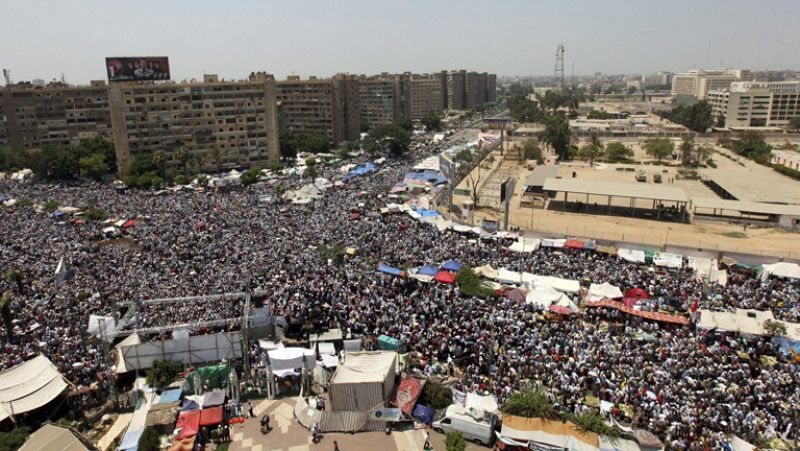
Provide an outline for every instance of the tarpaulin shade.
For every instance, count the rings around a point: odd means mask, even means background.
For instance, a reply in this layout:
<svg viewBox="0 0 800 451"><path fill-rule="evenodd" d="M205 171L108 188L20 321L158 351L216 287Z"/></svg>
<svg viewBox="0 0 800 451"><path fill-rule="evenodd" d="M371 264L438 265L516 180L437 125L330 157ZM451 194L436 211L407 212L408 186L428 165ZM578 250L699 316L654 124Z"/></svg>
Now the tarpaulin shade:
<svg viewBox="0 0 800 451"><path fill-rule="evenodd" d="M464 265L458 262L454 261L449 261L444 263L441 267L442 270L451 271L456 272L461 269Z"/></svg>
<svg viewBox="0 0 800 451"><path fill-rule="evenodd" d="M689 319L683 316L665 313L636 310L628 306L621 302L617 302L612 300L601 300L599 301L589 301L584 303L584 307L600 307L613 308L629 314L651 320L676 324L685 325L689 325Z"/></svg>
<svg viewBox="0 0 800 451"><path fill-rule="evenodd" d="M380 263L378 267L378 271L392 275L399 276L403 273L400 269L392 267L383 263Z"/></svg>
<svg viewBox="0 0 800 451"><path fill-rule="evenodd" d="M421 267L420 267L417 274L429 276L434 276L438 273L438 269L435 267L430 265L426 265Z"/></svg>
<svg viewBox="0 0 800 451"><path fill-rule="evenodd" d="M398 339L384 335L380 335L377 340L378 350L389 350L396 351L400 349L401 343Z"/></svg>
<svg viewBox="0 0 800 451"><path fill-rule="evenodd" d="M182 406L180 411L186 411L199 410L200 406L195 400L185 399Z"/></svg>
<svg viewBox="0 0 800 451"><path fill-rule="evenodd" d="M625 297L640 299L647 299L649 298L649 294L646 290L636 287L638 288L632 288L625 292Z"/></svg>
<svg viewBox="0 0 800 451"><path fill-rule="evenodd" d="M581 241L573 239L568 239L564 244L565 249L566 248L575 249L583 249L585 244Z"/></svg>
<svg viewBox="0 0 800 451"><path fill-rule="evenodd" d="M562 306L556 305L549 305L549 310L554 313L561 315L570 315L571 313L570 309Z"/></svg>
<svg viewBox="0 0 800 451"><path fill-rule="evenodd" d="M436 411L429 407L425 406L421 404L417 404L413 410L412 416L417 419L424 424L431 425Z"/></svg>
<svg viewBox="0 0 800 451"><path fill-rule="evenodd" d="M503 292L502 295L507 298L513 300L520 302L524 302L526 298L526 293L519 289L508 289Z"/></svg>
<svg viewBox="0 0 800 451"><path fill-rule="evenodd" d="M451 284L455 282L455 276L452 272L444 271L439 271L435 277L433 278L438 282L443 283L447 283Z"/></svg>
<svg viewBox="0 0 800 451"><path fill-rule="evenodd" d="M201 410L195 410L191 411L181 412L176 423L176 430L181 429L176 438L182 439L194 435L196 435L199 429L201 414Z"/></svg>
<svg viewBox="0 0 800 451"><path fill-rule="evenodd" d="M162 404L176 402L180 399L181 393L181 388L175 388L177 389L163 390L156 404Z"/></svg>
<svg viewBox="0 0 800 451"><path fill-rule="evenodd" d="M221 423L223 419L223 407L221 406L214 407L206 408L200 411L201 415L200 416L199 424L202 428L202 426L210 426L217 425Z"/></svg>
<svg viewBox="0 0 800 451"><path fill-rule="evenodd" d="M204 384L208 380L208 388L227 388L228 383L230 368L228 364L221 364L215 365L206 366L192 370L185 380L189 385L190 390L194 390L195 371L199 373L201 382Z"/></svg>
<svg viewBox="0 0 800 451"><path fill-rule="evenodd" d="M218 406L223 404L225 399L225 392L220 390L216 390L209 392L205 393L202 404L203 408L214 406Z"/></svg>

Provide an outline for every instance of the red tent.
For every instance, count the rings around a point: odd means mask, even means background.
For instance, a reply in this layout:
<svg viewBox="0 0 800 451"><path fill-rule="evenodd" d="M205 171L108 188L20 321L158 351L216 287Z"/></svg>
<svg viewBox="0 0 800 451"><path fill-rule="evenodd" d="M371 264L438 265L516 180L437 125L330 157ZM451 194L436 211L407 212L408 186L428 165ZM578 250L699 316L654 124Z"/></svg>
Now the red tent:
<svg viewBox="0 0 800 451"><path fill-rule="evenodd" d="M629 290L625 293L624 297L629 298L634 298L638 300L642 299L646 299L650 298L648 292L641 288L634 288Z"/></svg>
<svg viewBox="0 0 800 451"><path fill-rule="evenodd" d="M180 428L181 430L177 437L179 439L187 438L198 433L201 414L201 410L194 410L192 411L185 411L180 413L176 425L176 429Z"/></svg>
<svg viewBox="0 0 800 451"><path fill-rule="evenodd" d="M132 219L130 219L123 223L122 228L127 228L132 227L135 223L136 222Z"/></svg>
<svg viewBox="0 0 800 451"><path fill-rule="evenodd" d="M524 302L526 299L526 293L521 290L517 288L514 288L506 290L502 293L506 298L520 302Z"/></svg>
<svg viewBox="0 0 800 451"><path fill-rule="evenodd" d="M573 239L567 239L564 245L565 248L578 249L583 249L585 244L581 241Z"/></svg>
<svg viewBox="0 0 800 451"><path fill-rule="evenodd" d="M555 305L549 305L549 310L554 313L561 315L570 315L571 311L566 307Z"/></svg>
<svg viewBox="0 0 800 451"><path fill-rule="evenodd" d="M455 274L452 273L447 271L439 271L434 278L437 282L446 283L447 283L451 284L455 282Z"/></svg>
<svg viewBox="0 0 800 451"><path fill-rule="evenodd" d="M221 423L223 419L223 410L222 406L218 406L214 407L206 408L200 411L201 413L199 421L199 425L202 427L207 426L212 426L217 425Z"/></svg>

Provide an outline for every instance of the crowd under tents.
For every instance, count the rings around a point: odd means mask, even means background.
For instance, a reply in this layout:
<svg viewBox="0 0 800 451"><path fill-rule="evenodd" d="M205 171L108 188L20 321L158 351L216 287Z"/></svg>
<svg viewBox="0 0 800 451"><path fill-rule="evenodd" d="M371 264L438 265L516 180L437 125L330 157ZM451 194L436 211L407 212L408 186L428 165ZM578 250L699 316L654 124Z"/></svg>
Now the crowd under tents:
<svg viewBox="0 0 800 451"><path fill-rule="evenodd" d="M547 286L539 286L528 292L524 299L527 304L533 304L548 309L553 306L556 306L565 308L572 312L578 311L578 306L567 296L564 293Z"/></svg>
<svg viewBox="0 0 800 451"><path fill-rule="evenodd" d="M600 440L598 434L583 431L573 423L539 418L525 418L506 414L503 418L502 430L498 435L498 440L509 446L537 449L549 449L567 449L577 451L600 451Z"/></svg>
<svg viewBox="0 0 800 451"><path fill-rule="evenodd" d="M0 372L0 421L43 407L63 393L68 387L67 381L48 358L42 354L32 359Z"/></svg>
<svg viewBox="0 0 800 451"><path fill-rule="evenodd" d="M622 259L629 262L634 263L645 263L646 259L646 255L644 251L637 249L619 248L617 251L617 256Z"/></svg>
<svg viewBox="0 0 800 451"><path fill-rule="evenodd" d="M719 268L718 261L714 259L691 256L687 258L689 267L694 271L694 275L699 279L705 280L710 283L716 283L722 286L726 286L728 278L727 271Z"/></svg>
<svg viewBox="0 0 800 451"><path fill-rule="evenodd" d="M673 269L680 269L683 265L683 258L681 255L677 254L662 252L656 252L653 257L653 263L657 266L665 267Z"/></svg>
<svg viewBox="0 0 800 451"><path fill-rule="evenodd" d="M374 171L378 168L374 163L370 162L366 162L351 169L342 177L342 181L347 182L356 177L365 175Z"/></svg>
<svg viewBox="0 0 800 451"><path fill-rule="evenodd" d="M515 242L511 244L508 249L513 252L526 253L530 253L535 251L539 249L541 243L541 239L532 238L523 236L518 238Z"/></svg>

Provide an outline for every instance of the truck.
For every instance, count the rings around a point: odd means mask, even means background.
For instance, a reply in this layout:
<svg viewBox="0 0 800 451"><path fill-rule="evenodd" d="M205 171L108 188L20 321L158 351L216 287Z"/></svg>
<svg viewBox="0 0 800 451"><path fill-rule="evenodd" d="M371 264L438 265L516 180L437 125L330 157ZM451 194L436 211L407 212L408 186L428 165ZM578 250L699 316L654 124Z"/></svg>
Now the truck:
<svg viewBox="0 0 800 451"><path fill-rule="evenodd" d="M638 170L636 174L635 178L637 182L646 182L647 180L647 172L643 170Z"/></svg>
<svg viewBox="0 0 800 451"><path fill-rule="evenodd" d="M488 446L491 446L494 436L494 431L496 423L496 417L483 411L476 411L468 410L458 404L453 404L448 407L444 416L432 425L434 430L441 433L453 431L461 432L465 439Z"/></svg>

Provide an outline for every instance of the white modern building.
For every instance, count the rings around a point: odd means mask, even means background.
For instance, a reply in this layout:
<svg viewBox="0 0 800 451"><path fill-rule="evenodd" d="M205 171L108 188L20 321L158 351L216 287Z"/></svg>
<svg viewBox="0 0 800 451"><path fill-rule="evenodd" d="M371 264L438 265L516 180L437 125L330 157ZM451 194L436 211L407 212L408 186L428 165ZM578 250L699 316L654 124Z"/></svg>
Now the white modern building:
<svg viewBox="0 0 800 451"><path fill-rule="evenodd" d="M800 116L800 81L782 81L780 82L736 82L731 84L729 88L709 91L706 99L711 104L713 113L716 117L724 117L726 128L753 127L784 127L788 126L792 118Z"/></svg>
<svg viewBox="0 0 800 451"><path fill-rule="evenodd" d="M750 70L734 69L716 69L714 70L694 70L684 73L675 74L672 78L672 88L671 92L672 96L682 95L695 97L699 100L704 100L709 91L729 88L731 83L748 79L750 76Z"/></svg>

